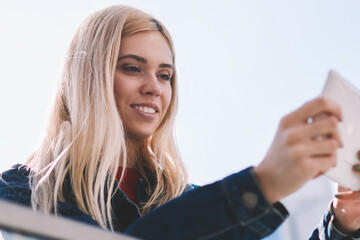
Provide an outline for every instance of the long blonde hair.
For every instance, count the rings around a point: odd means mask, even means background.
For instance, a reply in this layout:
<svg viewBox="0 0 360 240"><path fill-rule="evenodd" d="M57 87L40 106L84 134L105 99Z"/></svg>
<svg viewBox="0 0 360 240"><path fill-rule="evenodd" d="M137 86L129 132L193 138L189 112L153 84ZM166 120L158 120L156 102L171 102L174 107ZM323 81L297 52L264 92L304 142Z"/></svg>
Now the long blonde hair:
<svg viewBox="0 0 360 240"><path fill-rule="evenodd" d="M174 50L171 38L165 27L151 16L137 9L124 6L112 6L96 12L86 18L77 31L72 41L65 60L64 68L57 91L55 102L50 115L46 133L41 145L29 159L28 166L32 173L30 180L32 191L32 207L47 212L53 211L58 212L57 201L72 201L84 212L93 218L104 228L113 229L111 218L111 198L117 188L115 177L120 165L125 168L127 164L127 151L126 140L123 125L116 106L113 87L115 70L122 37L130 35L143 31L160 31L167 41L174 57ZM141 209L145 213L155 207L160 205L182 193L187 183L187 175L179 155L174 135L174 121L177 110L177 79L175 71L171 81L172 89L172 97L168 111L159 127L151 137L140 141L136 145L137 153L136 166L148 184L149 199ZM72 200L66 195L70 188L73 195ZM71 186L65 186L64 182L70 182Z"/></svg>

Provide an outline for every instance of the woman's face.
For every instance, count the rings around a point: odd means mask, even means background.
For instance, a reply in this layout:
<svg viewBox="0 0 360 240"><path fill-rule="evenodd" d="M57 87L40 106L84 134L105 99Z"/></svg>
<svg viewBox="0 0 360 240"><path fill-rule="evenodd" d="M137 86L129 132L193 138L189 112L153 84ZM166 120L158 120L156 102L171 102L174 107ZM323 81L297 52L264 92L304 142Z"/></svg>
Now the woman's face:
<svg viewBox="0 0 360 240"><path fill-rule="evenodd" d="M156 31L145 31L122 38L121 45L115 74L114 85L114 89L115 99L120 116L123 122L127 137L139 139L148 137L154 133L162 121L168 109L171 99L172 92L171 81L174 69L171 51L166 41L160 32Z"/></svg>

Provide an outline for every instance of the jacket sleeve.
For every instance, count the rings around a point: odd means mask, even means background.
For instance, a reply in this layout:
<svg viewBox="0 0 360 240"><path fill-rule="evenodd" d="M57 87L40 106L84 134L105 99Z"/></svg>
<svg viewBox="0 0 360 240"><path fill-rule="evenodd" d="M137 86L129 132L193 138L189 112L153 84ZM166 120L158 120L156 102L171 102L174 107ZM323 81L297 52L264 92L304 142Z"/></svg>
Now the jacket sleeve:
<svg viewBox="0 0 360 240"><path fill-rule="evenodd" d="M253 166L238 173L232 175L218 182L186 192L176 199L172 200L151 212L133 223L124 233L146 239L249 239L253 240L262 238L273 232L285 219L288 215L287 211L281 203L271 205L265 198L259 187L253 172Z"/></svg>
<svg viewBox="0 0 360 240"><path fill-rule="evenodd" d="M318 227L314 230L309 240L359 240L360 238L360 230L353 236L346 234L341 233L336 227L334 224L334 219L335 217L333 209L332 202L329 207L329 209L325 214L321 222Z"/></svg>

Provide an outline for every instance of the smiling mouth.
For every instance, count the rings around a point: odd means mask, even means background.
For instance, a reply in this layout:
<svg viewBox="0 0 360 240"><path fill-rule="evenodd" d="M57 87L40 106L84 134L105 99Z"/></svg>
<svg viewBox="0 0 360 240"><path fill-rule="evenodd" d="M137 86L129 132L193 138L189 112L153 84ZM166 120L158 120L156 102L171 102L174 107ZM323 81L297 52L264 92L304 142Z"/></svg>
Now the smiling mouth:
<svg viewBox="0 0 360 240"><path fill-rule="evenodd" d="M130 107L138 110L145 113L153 114L158 112L157 110L151 107L146 106L130 105Z"/></svg>

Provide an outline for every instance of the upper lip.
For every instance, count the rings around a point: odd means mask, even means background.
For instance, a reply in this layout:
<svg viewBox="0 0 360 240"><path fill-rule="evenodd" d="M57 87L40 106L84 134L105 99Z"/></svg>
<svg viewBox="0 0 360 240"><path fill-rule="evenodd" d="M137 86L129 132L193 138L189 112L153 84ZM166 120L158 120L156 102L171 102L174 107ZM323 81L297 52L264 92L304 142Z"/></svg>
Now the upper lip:
<svg viewBox="0 0 360 240"><path fill-rule="evenodd" d="M149 102L144 102L142 103L135 103L130 105L130 107L138 106L149 107L155 109L156 112L159 112L160 108L158 104L157 103Z"/></svg>

